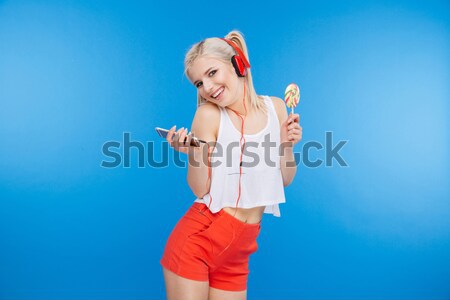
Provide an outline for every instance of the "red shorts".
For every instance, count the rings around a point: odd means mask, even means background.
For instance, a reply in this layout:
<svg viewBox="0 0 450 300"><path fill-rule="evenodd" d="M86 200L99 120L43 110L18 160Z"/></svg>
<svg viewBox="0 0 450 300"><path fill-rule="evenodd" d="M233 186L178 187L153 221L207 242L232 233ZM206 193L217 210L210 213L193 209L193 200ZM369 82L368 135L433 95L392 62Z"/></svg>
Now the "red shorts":
<svg viewBox="0 0 450 300"><path fill-rule="evenodd" d="M222 290L235 291L242 291L247 289L247 282L249 270L249 256L257 250L258 246L256 240L260 231L261 223L249 224L239 220L223 210L213 214L204 203L194 203L176 225L168 239L163 256L160 262L163 267L185 278L202 281L209 281L209 286Z"/></svg>

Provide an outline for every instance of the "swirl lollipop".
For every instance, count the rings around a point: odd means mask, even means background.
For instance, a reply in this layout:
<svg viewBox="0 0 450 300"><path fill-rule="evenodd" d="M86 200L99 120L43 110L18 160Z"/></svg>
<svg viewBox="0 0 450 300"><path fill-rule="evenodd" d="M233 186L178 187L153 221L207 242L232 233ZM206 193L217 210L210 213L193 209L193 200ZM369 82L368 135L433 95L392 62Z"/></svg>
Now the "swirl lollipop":
<svg viewBox="0 0 450 300"><path fill-rule="evenodd" d="M294 111L294 107L296 107L300 99L300 90L298 86L294 83L290 83L286 88L284 97L286 104L290 109L291 107L291 112L293 115Z"/></svg>

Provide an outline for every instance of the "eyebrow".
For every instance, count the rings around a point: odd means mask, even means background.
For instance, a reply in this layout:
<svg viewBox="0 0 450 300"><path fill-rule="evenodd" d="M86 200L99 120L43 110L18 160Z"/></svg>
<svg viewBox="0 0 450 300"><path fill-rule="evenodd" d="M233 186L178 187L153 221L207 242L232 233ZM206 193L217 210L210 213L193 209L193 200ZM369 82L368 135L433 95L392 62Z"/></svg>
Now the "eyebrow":
<svg viewBox="0 0 450 300"><path fill-rule="evenodd" d="M208 74L211 70L215 68L214 66L212 67L210 67L204 74L204 75ZM193 83L195 87L199 81L198 79L197 81L196 81Z"/></svg>

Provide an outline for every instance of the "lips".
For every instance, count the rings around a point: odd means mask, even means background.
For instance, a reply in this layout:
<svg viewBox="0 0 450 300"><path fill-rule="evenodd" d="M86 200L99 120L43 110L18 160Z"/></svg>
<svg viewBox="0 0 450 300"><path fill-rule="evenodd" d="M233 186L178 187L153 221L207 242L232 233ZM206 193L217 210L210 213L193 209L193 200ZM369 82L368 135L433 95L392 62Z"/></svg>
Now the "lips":
<svg viewBox="0 0 450 300"><path fill-rule="evenodd" d="M224 91L224 87L220 87L219 89L214 92L211 96L211 97L215 99Z"/></svg>

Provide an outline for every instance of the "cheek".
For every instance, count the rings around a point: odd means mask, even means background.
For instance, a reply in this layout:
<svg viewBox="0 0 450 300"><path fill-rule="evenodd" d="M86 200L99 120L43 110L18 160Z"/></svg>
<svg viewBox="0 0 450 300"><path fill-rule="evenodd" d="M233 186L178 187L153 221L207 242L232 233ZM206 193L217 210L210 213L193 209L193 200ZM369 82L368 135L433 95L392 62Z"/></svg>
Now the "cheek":
<svg viewBox="0 0 450 300"><path fill-rule="evenodd" d="M216 74L218 75L215 76L217 80L219 80L223 82L227 82L229 83L232 78L233 75L234 74L229 71L231 70L221 70L223 71Z"/></svg>
<svg viewBox="0 0 450 300"><path fill-rule="evenodd" d="M199 95L204 98L207 99L206 95L203 90L203 89L199 90L198 91Z"/></svg>
<svg viewBox="0 0 450 300"><path fill-rule="evenodd" d="M198 94L203 98L208 101L211 101L211 99L210 99L208 94L204 92L204 89L202 88L198 90Z"/></svg>

